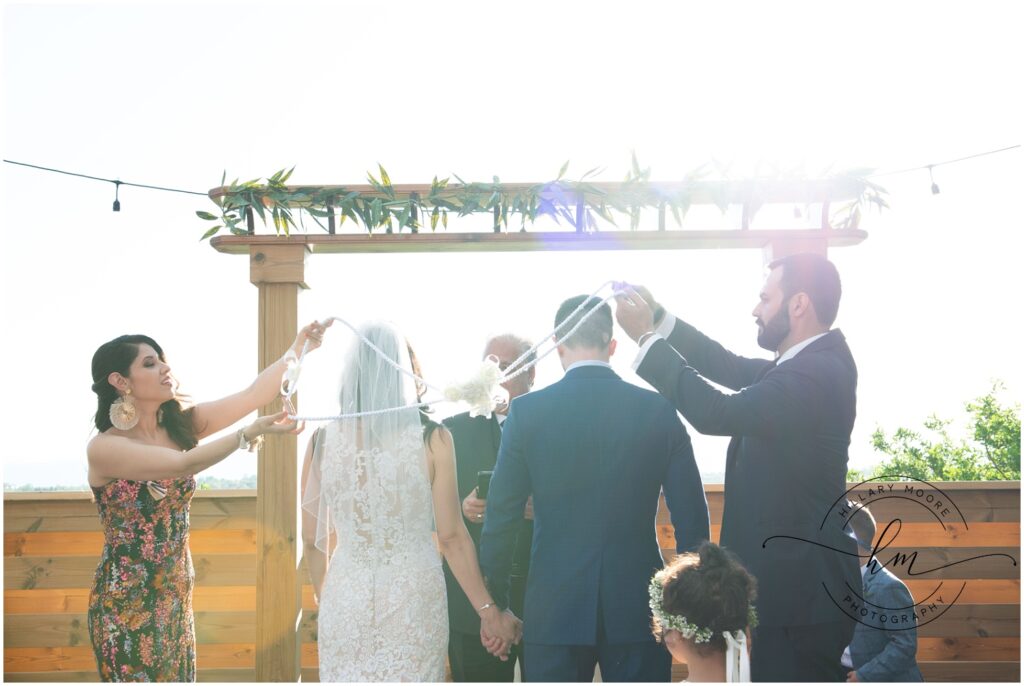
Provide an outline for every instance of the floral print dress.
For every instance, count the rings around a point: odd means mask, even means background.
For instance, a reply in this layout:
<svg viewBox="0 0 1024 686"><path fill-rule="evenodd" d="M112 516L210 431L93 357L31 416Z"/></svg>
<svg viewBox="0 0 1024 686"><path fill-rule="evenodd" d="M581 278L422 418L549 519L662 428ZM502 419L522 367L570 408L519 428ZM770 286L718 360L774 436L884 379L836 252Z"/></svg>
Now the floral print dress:
<svg viewBox="0 0 1024 686"><path fill-rule="evenodd" d="M158 500L143 481L117 480L93 490L104 532L105 544L90 596L88 619L90 635L101 681L165 681L186 682L195 681L195 639L192 600L194 573L189 548L189 505L196 486L195 478L189 477L154 482L166 489L166 497Z"/></svg>

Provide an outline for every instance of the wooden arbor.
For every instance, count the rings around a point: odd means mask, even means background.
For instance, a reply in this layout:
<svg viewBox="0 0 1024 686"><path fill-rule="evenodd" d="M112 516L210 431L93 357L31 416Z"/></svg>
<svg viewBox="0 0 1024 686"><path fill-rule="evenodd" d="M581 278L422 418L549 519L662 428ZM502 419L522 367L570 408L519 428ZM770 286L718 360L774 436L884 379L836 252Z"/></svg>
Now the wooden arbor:
<svg viewBox="0 0 1024 686"><path fill-rule="evenodd" d="M690 204L742 205L742 226L734 230L666 230L664 204L659 211L658 230L616 231L501 232L498 219L500 208L494 210L494 231L483 233L334 233L334 214L329 218L329 233L284 236L256 234L249 210L249 234L215 237L210 243L220 252L250 256L250 280L259 291L258 361L260 371L281 356L298 331L298 294L305 284L305 261L311 253L430 252L494 252L556 250L626 250L760 248L768 260L797 252L826 253L829 247L856 245L866 238L866 232L856 228L835 229L828 224L830 203L858 198L862 189L840 180L757 183L755 192L751 182L702 183L694 192L694 184L645 184L654 192L670 193L686 187ZM256 678L260 681L297 681L300 673L298 627L301 612L300 583L298 576L298 498L296 437L270 435L258 459L257 524ZM821 228L764 230L749 228L756 208L770 204L822 204ZM432 185L390 185L384 193L379 186L345 186L344 191L385 198L392 202L410 201L410 206L432 193ZM219 202L225 195L224 187L210 190L211 198ZM621 184L594 184L590 185L613 193ZM263 414L279 411L279 401L261 410ZM503 188L511 191L530 184L506 184Z"/></svg>

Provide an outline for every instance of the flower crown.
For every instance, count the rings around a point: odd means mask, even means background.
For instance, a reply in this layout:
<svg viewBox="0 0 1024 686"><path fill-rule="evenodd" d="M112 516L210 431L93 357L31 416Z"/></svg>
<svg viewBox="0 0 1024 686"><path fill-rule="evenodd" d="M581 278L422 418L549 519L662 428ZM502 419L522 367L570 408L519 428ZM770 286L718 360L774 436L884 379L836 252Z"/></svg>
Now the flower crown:
<svg viewBox="0 0 1024 686"><path fill-rule="evenodd" d="M664 578L664 570L655 574L649 585L650 607L654 618L663 630L676 630L685 638L698 643L708 643L715 633L710 629L700 627L690 622L683 616L668 613L663 606ZM757 626L758 621L755 607L751 604L748 608L748 625L752 628Z"/></svg>

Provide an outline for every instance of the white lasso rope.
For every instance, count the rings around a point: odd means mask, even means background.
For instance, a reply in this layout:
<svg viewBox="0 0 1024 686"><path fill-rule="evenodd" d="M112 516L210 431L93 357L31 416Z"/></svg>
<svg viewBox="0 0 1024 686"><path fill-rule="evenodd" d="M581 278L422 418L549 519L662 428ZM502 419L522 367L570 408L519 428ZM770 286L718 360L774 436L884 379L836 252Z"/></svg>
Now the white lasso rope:
<svg viewBox="0 0 1024 686"><path fill-rule="evenodd" d="M497 402L496 395L504 390L500 385L527 372L572 336L599 307L613 298L620 291L613 280L601 285L593 294L582 301L579 306L546 336L515 360L503 373L498 369L496 357L490 356L484 362L475 378L467 382L443 389L433 385L413 372L402 367L362 334L351 324L341 317L333 316L320 322L325 326L335 320L348 328L395 370L413 379L429 389L441 394L444 398L395 407L351 413L320 416L297 416L291 410L289 419L304 421L329 421L370 416L411 409L416 409L440 402L467 401L474 405L470 415L481 414L489 417ZM308 339L303 346L301 354L297 357L290 350L286 355L287 368L281 382L281 394L286 408L292 410L291 398L295 393L303 361L310 345ZM562 338L552 342L550 348L524 364L525 360L538 351L544 342L556 336L594 298L608 286L612 286L613 292L604 298L581 318Z"/></svg>

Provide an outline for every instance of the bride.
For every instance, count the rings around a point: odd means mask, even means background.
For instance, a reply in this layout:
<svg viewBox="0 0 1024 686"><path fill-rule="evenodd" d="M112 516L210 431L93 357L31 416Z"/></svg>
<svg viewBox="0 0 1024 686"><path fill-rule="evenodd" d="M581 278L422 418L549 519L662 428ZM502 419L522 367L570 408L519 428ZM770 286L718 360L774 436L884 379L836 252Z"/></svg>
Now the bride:
<svg viewBox="0 0 1024 686"><path fill-rule="evenodd" d="M457 491L453 442L446 428L429 420L419 409L411 408L334 421L316 432L305 455L302 474L304 551L318 603L318 650L321 681L444 681L448 631L445 585L438 546L463 589L481 616L481 638L488 650L504 658L522 633L519 619L495 606L479 569L474 545L463 522ZM341 414L362 413L416 404L422 394L413 379L390 366L378 352L356 339L345 362L340 393ZM402 368L420 376L415 356L403 337L390 323L364 325L359 332ZM436 523L437 546L431 533Z"/></svg>

